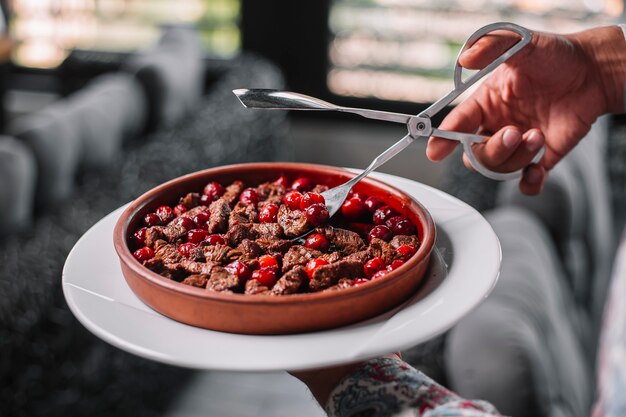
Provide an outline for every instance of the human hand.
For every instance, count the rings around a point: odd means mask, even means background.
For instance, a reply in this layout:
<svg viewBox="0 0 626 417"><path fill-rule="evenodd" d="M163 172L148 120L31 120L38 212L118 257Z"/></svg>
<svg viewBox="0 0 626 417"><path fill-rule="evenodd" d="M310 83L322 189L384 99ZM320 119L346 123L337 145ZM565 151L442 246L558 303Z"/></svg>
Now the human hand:
<svg viewBox="0 0 626 417"><path fill-rule="evenodd" d="M363 361L354 363L303 371L294 371L288 372L293 376L303 382L309 389L320 405L324 407L328 400L331 393L339 384L343 378L364 364ZM396 359L401 359L401 354L399 352L386 355L384 357L392 357Z"/></svg>
<svg viewBox="0 0 626 417"><path fill-rule="evenodd" d="M595 120L604 113L623 111L624 79L626 75L626 43L619 27L605 27L569 35L557 35L534 32L532 42L514 56L497 68L478 88L472 95L451 111L441 124L441 129L492 135L488 140L474 147L475 154L485 166L495 171L509 172L524 168L519 190L527 194L536 194L541 191L548 171L570 151L586 134ZM481 69L498 57L519 39L511 32L498 31L484 36L459 57L460 66L469 69ZM432 161L440 161L452 152L457 142L434 137L429 139L427 155ZM539 164L530 164L533 158L544 143L546 152ZM466 166L470 167L468 160L464 157Z"/></svg>

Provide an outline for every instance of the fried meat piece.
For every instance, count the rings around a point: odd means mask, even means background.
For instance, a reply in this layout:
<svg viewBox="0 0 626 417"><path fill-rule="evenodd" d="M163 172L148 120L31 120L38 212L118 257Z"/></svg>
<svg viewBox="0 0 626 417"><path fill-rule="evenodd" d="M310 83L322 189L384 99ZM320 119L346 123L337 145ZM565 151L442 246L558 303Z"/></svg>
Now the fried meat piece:
<svg viewBox="0 0 626 417"><path fill-rule="evenodd" d="M308 277L305 271L305 268L301 266L297 266L282 276L276 283L273 287L271 291L273 295L282 295L298 293L305 284L308 279Z"/></svg>
<svg viewBox="0 0 626 417"><path fill-rule="evenodd" d="M329 287L336 284L341 278L348 278L352 279L364 276L363 264L357 261L347 260L342 260L331 264L319 266L313 273L308 286L314 291L318 291Z"/></svg>

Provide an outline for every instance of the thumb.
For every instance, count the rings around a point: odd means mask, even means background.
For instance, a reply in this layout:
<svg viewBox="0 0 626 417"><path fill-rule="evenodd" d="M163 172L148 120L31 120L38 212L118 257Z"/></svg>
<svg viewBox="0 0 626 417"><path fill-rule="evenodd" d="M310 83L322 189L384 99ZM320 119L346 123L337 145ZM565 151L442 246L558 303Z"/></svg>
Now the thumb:
<svg viewBox="0 0 626 417"><path fill-rule="evenodd" d="M509 49L520 40L520 36L515 32L501 30L488 33L479 39L473 44L463 51L459 57L459 64L464 68L474 70L478 70L485 67L496 59ZM519 59L520 53L529 48L525 48L516 55L516 58Z"/></svg>

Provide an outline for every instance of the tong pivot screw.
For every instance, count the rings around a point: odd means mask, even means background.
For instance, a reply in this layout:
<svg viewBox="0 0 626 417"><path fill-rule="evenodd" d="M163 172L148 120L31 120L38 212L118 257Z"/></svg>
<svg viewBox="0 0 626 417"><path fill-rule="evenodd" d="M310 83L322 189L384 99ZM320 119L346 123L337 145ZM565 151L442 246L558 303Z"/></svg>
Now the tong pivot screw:
<svg viewBox="0 0 626 417"><path fill-rule="evenodd" d="M408 126L409 134L414 138L425 136L429 136L432 131L430 119L423 117L416 116L418 117L412 117L408 122Z"/></svg>

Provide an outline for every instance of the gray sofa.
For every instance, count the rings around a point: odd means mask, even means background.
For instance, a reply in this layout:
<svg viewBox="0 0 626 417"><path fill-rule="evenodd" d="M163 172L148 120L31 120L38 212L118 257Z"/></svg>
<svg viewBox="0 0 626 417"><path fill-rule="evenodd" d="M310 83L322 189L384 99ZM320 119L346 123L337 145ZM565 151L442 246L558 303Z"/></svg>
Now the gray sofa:
<svg viewBox="0 0 626 417"><path fill-rule="evenodd" d="M446 338L443 360L449 385L463 396L491 401L504 414L516 416L589 417L595 384L595 358L603 311L614 256L616 231L613 226L611 186L607 162L608 118L596 123L588 135L551 173L543 193L535 197L521 196L514 181L490 188L487 192L473 195L459 188L459 193L465 197L480 198L481 194L490 198L491 207L484 207L486 216L500 239L503 259L500 279L490 297L449 332ZM473 189L494 186L483 180L478 180Z"/></svg>
<svg viewBox="0 0 626 417"><path fill-rule="evenodd" d="M245 54L230 61L203 60L196 36L192 31L174 30L166 33L154 48L131 55L117 71L96 77L80 89L39 112L14 121L0 140L0 329L0 416L161 416L188 381L191 371L164 365L139 358L112 347L98 339L82 327L69 311L61 293L61 271L67 255L80 236L103 216L161 182L194 171L220 165L251 161L284 159L290 155L286 138L287 127L285 113L245 111L231 93L232 89L244 86L275 88L283 84L280 72L265 60Z"/></svg>

